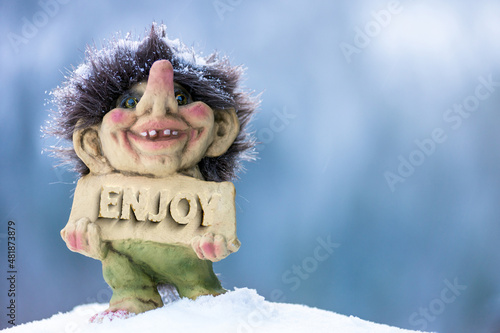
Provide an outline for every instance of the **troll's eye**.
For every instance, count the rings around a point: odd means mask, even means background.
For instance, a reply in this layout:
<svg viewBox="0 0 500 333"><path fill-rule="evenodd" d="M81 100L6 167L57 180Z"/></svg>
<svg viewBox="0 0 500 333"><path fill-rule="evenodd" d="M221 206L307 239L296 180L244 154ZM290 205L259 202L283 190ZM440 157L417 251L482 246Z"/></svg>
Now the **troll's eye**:
<svg viewBox="0 0 500 333"><path fill-rule="evenodd" d="M136 107L138 103L138 99L135 97L126 97L121 101L120 106L123 108L131 109Z"/></svg>
<svg viewBox="0 0 500 333"><path fill-rule="evenodd" d="M192 101L191 95L189 93L185 88L178 84L175 84L175 88L174 89L175 93L175 97L177 101L178 105L183 106L181 105L185 105L191 103Z"/></svg>
<svg viewBox="0 0 500 333"><path fill-rule="evenodd" d="M187 104L187 100L188 100L186 96L182 93L177 93L176 96L175 95L178 105L183 105Z"/></svg>

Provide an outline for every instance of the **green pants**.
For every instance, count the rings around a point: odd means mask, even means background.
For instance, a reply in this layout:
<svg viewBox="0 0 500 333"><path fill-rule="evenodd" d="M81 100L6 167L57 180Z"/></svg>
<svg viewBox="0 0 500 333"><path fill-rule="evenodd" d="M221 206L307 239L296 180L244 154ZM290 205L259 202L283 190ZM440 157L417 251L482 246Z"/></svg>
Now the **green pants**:
<svg viewBox="0 0 500 333"><path fill-rule="evenodd" d="M225 292L213 271L212 262L208 260L200 260L192 249L187 247L161 244L152 242L134 241L113 241L110 245L109 252L102 262L104 278L113 290L113 295L110 301L109 311L124 310L131 312L140 313L163 306L161 298L157 290L157 285L167 283L176 287L180 296L194 299L201 295L218 295Z"/></svg>

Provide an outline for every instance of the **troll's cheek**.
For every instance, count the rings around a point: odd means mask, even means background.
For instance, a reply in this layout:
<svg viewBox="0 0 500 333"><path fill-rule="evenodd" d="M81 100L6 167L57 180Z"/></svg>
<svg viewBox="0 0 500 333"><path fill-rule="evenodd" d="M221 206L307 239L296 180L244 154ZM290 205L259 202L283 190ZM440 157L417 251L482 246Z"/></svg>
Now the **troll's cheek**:
<svg viewBox="0 0 500 333"><path fill-rule="evenodd" d="M190 104L179 109L182 116L192 127L196 128L213 126L214 120L213 111L207 104L200 102L196 102L191 104Z"/></svg>
<svg viewBox="0 0 500 333"><path fill-rule="evenodd" d="M103 123L107 127L111 129L118 129L129 128L136 122L136 117L133 112L121 108L117 108L112 110L105 115L103 119Z"/></svg>
<svg viewBox="0 0 500 333"><path fill-rule="evenodd" d="M117 153L119 151L127 151L132 154L135 155L127 137L127 133L132 126L136 122L137 118L133 112L124 109L116 108L107 113L104 117L101 128L100 138L104 148L109 148L108 154L112 155Z"/></svg>
<svg viewBox="0 0 500 333"><path fill-rule="evenodd" d="M191 154L194 154L196 159L201 159L207 148L212 142L215 123L214 122L214 112L208 105L202 102L196 102L179 108L180 115L188 123L191 128L190 138L186 148ZM190 156L185 156L185 159L189 159Z"/></svg>

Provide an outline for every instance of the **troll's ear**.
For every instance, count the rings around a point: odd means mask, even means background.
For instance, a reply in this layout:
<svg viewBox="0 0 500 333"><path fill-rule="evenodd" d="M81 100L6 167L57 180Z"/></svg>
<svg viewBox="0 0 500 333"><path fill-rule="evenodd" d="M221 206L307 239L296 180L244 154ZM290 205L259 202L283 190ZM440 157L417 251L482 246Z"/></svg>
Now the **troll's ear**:
<svg viewBox="0 0 500 333"><path fill-rule="evenodd" d="M111 172L112 169L102 152L98 131L99 127L97 125L88 127L75 130L73 136L73 141L74 149L79 158L82 160L92 173L99 174L105 174ZM78 128L81 121L78 121L76 128Z"/></svg>
<svg viewBox="0 0 500 333"><path fill-rule="evenodd" d="M221 155L225 153L229 148L232 144L236 138L239 132L240 128L238 117L234 108L219 110L214 110L215 126L215 137L213 143L209 147L206 153L206 156L211 157L216 157Z"/></svg>

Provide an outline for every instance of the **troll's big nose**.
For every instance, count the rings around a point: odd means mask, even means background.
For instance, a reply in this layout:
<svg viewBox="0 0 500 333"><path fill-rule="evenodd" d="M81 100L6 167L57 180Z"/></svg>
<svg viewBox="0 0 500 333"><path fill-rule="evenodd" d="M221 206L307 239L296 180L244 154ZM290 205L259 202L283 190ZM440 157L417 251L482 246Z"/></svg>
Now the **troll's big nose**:
<svg viewBox="0 0 500 333"><path fill-rule="evenodd" d="M154 62L150 70L147 86L138 108L140 113L146 113L150 112L154 115L160 116L169 113L177 113L177 103L174 92L173 69L172 64L167 60L159 60Z"/></svg>
<svg viewBox="0 0 500 333"><path fill-rule="evenodd" d="M154 62L150 70L149 78L148 79L147 90L151 90L154 92L163 92L161 93L170 92L173 94L174 87L173 78L173 68L171 63L167 60L159 60Z"/></svg>

